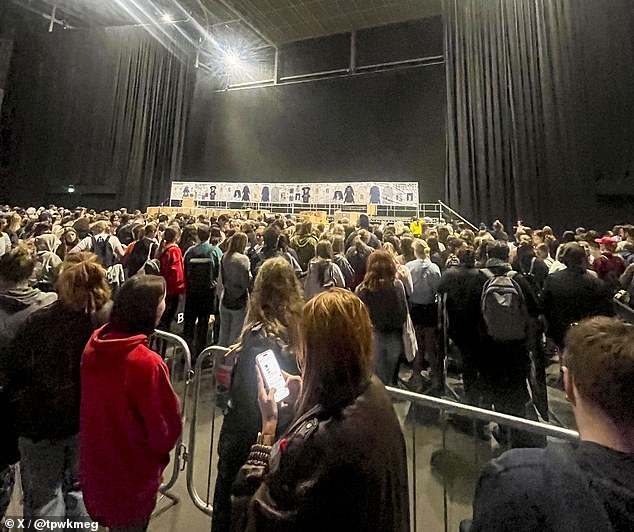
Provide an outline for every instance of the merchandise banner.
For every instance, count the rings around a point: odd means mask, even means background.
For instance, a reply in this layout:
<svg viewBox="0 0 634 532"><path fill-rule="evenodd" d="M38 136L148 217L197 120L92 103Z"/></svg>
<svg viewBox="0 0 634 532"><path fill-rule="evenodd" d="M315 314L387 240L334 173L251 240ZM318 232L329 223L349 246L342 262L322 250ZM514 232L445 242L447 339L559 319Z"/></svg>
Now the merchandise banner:
<svg viewBox="0 0 634 532"><path fill-rule="evenodd" d="M327 183L302 183L298 184L263 182L259 183L233 182L173 182L171 189L171 201L181 201L185 198L192 198L197 202L234 202L320 204L360 204L389 205L417 207L419 201L418 182L340 182L334 181Z"/></svg>

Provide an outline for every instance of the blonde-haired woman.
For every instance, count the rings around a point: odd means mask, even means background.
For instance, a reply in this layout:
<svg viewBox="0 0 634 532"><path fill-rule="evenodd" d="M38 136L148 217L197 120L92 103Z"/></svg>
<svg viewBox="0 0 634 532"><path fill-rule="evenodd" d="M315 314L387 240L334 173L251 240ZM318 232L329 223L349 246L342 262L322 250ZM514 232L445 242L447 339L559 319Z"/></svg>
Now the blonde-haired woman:
<svg viewBox="0 0 634 532"><path fill-rule="evenodd" d="M288 402L296 404L296 419L274 446L281 411L274 399L274 390L266 391L260 377L258 383L261 418L261 434L258 444L254 445L234 487L236 498L234 530L262 531L267 530L325 531L342 530L372 532L409 532L409 503L406 453L403 435L390 399L381 383L372 373L372 326L365 306L352 292L336 288L318 295L305 305L303 313L303 346L301 353L302 380L287 375L287 385L291 393Z"/></svg>
<svg viewBox="0 0 634 532"><path fill-rule="evenodd" d="M21 459L20 467L24 497L24 518L28 519L65 517L79 521L89 520L78 483L80 388L80 361L85 346L95 329L107 321L110 305L110 292L105 271L94 254L81 252L67 258L63 264L57 281L58 301L32 314L19 330L12 344L5 390L15 402Z"/></svg>
<svg viewBox="0 0 634 532"><path fill-rule="evenodd" d="M213 531L217 532L229 529L231 518L231 487L240 468L247 459L251 445L257 437L260 426L260 415L257 402L257 376L254 357L267 350L273 350L281 368L290 374L299 374L296 358L300 347L301 325L301 314L304 303L302 289L293 269L285 258L277 257L265 261L260 268L250 297L246 319L236 351L237 362L234 368L229 394L230 404L224 418L218 444L218 472L214 496Z"/></svg>

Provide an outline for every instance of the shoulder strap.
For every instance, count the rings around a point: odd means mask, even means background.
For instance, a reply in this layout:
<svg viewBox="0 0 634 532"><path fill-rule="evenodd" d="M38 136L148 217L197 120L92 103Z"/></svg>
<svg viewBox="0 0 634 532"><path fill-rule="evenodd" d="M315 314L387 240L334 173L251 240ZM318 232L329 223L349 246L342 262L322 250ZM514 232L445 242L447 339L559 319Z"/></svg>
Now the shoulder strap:
<svg viewBox="0 0 634 532"><path fill-rule="evenodd" d="M531 261L531 265L529 270L528 275L532 275L534 271L534 266L536 261L536 257L533 257Z"/></svg>
<svg viewBox="0 0 634 532"><path fill-rule="evenodd" d="M491 279L497 276L495 276L495 275L491 270L487 268L483 268L483 269L479 270L483 273L487 279Z"/></svg>

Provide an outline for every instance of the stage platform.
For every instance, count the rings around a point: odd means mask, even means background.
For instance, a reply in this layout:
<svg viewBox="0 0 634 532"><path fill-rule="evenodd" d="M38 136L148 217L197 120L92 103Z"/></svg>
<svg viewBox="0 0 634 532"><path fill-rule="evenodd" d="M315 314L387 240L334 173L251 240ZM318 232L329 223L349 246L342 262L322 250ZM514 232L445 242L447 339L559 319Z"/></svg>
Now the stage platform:
<svg viewBox="0 0 634 532"><path fill-rule="evenodd" d="M442 220L460 219L472 226L471 223L441 201L430 203L423 203L416 206L381 205L326 203L302 203L288 202L284 203L228 201L212 201L206 200L191 202L184 200L171 200L168 206L148 207L148 213L186 212L192 215L218 216L222 214L232 215L238 212L251 219L255 219L258 214L277 213L288 215L297 216L307 211L321 212L325 213L328 220L344 217L349 218L351 222L357 221L359 214L367 214L371 220L379 222L387 222L400 220L405 221L416 219L427 218L436 223Z"/></svg>

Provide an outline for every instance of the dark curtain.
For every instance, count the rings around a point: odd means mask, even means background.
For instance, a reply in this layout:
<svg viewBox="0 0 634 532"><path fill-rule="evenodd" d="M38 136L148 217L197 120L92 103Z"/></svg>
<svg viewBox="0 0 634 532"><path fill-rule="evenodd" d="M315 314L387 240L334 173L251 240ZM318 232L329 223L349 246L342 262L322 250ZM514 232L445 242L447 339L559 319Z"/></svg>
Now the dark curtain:
<svg viewBox="0 0 634 532"><path fill-rule="evenodd" d="M10 191L20 202L54 201L60 204L88 204L99 208L119 206L139 208L165 201L169 197L170 181L180 175L181 154L194 77L189 61L183 60L165 48L140 28L112 28L114 29L46 33L18 32L7 100L11 117L12 175L15 181ZM72 184L77 188L74 197L66 194L67 186Z"/></svg>
<svg viewBox="0 0 634 532"><path fill-rule="evenodd" d="M632 101L632 0L597 2L593 0L443 0L448 104L447 191L450 204L471 219L489 222L499 217L508 223L521 218L532 224L549 223L560 226L588 221L592 214L596 181L604 175L606 158L631 159L632 135L631 119ZM610 154L598 153L598 145L610 149ZM613 44L596 46L597 39L603 43L613 38ZM614 166L614 177L626 167ZM606 111L613 119L605 121Z"/></svg>

